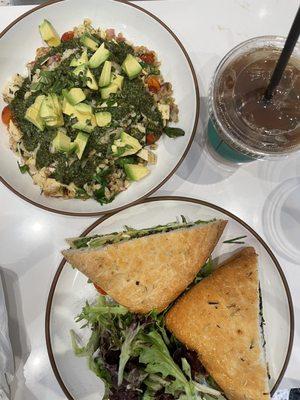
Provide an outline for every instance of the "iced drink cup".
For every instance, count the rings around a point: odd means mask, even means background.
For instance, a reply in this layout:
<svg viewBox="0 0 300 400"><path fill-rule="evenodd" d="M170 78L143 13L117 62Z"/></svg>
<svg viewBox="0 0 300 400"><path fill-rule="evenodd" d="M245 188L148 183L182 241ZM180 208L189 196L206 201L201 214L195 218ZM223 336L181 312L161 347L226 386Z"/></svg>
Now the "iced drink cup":
<svg viewBox="0 0 300 400"><path fill-rule="evenodd" d="M227 54L221 61L215 72L210 89L209 102L210 121L208 125L208 139L215 151L228 160L236 162L247 162L259 158L275 158L289 154L300 149L300 44L297 44L272 99L268 103L264 99L264 94L285 41L284 37L266 36L251 39L238 45Z"/></svg>

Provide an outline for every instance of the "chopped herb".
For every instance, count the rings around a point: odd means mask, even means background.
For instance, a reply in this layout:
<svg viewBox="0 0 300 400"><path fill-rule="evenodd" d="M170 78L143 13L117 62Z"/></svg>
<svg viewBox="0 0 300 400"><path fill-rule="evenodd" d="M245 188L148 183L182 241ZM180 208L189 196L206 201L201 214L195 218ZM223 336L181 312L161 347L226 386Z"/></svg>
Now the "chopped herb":
<svg viewBox="0 0 300 400"><path fill-rule="evenodd" d="M185 217L186 216L181 215L182 223L187 223L187 221Z"/></svg>
<svg viewBox="0 0 300 400"><path fill-rule="evenodd" d="M223 243L234 244L242 244L246 243L244 241L240 241L240 239L243 239L247 237L247 235L243 235L245 236L240 236L235 238L223 241Z"/></svg>
<svg viewBox="0 0 300 400"><path fill-rule="evenodd" d="M123 157L119 159L115 162L121 167L124 167L125 164L133 164L137 163L137 161L135 157Z"/></svg>
<svg viewBox="0 0 300 400"><path fill-rule="evenodd" d="M77 188L76 191L76 193L75 197L81 199L85 199L89 198L89 196L85 190L81 188Z"/></svg>

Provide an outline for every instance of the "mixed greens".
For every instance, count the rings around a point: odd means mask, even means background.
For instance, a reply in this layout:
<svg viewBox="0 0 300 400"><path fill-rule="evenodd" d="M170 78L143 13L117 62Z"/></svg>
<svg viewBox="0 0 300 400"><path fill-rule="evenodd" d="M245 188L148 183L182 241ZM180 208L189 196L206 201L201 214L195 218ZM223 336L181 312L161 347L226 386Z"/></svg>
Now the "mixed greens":
<svg viewBox="0 0 300 400"><path fill-rule="evenodd" d="M116 35L113 29L94 29L89 20L60 37L50 22L45 19L39 26L40 33L47 46L37 49L36 59L28 64L28 76L24 78L17 74L4 96L4 100L8 103L5 112L10 138L11 148L18 153L23 163L19 168L22 173L29 172L35 184L41 187L43 193L48 196L85 199L93 198L102 204L111 202L117 194L127 189L131 182L140 180L150 173L149 165L156 164L155 142L164 134L172 138L184 135L184 131L179 128L168 127L169 122L178 122L178 109L172 96L172 87L170 83L165 82L160 72L160 64L155 53L142 46L137 47L126 41L122 34Z"/></svg>
<svg viewBox="0 0 300 400"><path fill-rule="evenodd" d="M202 400L224 399L218 387L205 370L198 358L196 353L187 349L166 330L164 324L164 316L169 308L159 315L154 311L147 315L140 315L131 313L124 307L115 303L107 296L99 296L95 304L86 303L76 321L82 323L82 328L90 329L91 333L90 339L84 346L80 346L80 338L71 330L72 342L75 354L80 357L87 357L89 368L105 383L105 394L103 399L116 400L150 400L154 399L167 400L179 399L183 400L204 399ZM212 272L212 263L209 259L196 278L193 285Z"/></svg>

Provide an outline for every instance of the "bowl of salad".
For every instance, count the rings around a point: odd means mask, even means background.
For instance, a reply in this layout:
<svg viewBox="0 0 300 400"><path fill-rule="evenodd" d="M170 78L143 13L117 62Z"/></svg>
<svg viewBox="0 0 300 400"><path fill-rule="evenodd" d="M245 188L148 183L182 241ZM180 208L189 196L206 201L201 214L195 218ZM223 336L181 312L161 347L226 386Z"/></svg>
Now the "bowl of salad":
<svg viewBox="0 0 300 400"><path fill-rule="evenodd" d="M199 107L198 87L191 61L178 39L161 21L138 7L123 2L103 0L89 0L83 4L78 0L67 0L36 8L16 21L1 34L0 43L1 78L0 85L2 89L0 141L2 156L0 164L0 175L3 183L21 197L34 204L48 210L71 215L96 215L122 208L154 192L173 174L185 156L191 143L196 130Z"/></svg>

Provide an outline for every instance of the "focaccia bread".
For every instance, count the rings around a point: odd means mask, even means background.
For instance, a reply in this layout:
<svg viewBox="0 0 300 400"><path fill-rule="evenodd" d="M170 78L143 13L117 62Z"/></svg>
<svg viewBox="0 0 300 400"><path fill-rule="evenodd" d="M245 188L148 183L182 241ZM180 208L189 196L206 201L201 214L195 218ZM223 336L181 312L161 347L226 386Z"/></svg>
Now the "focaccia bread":
<svg viewBox="0 0 300 400"><path fill-rule="evenodd" d="M196 351L201 362L223 391L229 400L270 400L267 371L260 328L259 287L257 256L254 249L249 247L242 250L214 272L195 286L174 305L166 316L166 325L179 341L185 344L188 348Z"/></svg>
<svg viewBox="0 0 300 400"><path fill-rule="evenodd" d="M147 313L153 310L161 311L179 296L193 280L210 255L218 241L226 225L226 221L218 220L217 221L168 232L151 235L94 249L67 250L62 253L70 264L79 270L108 293L118 303L137 313Z"/></svg>

